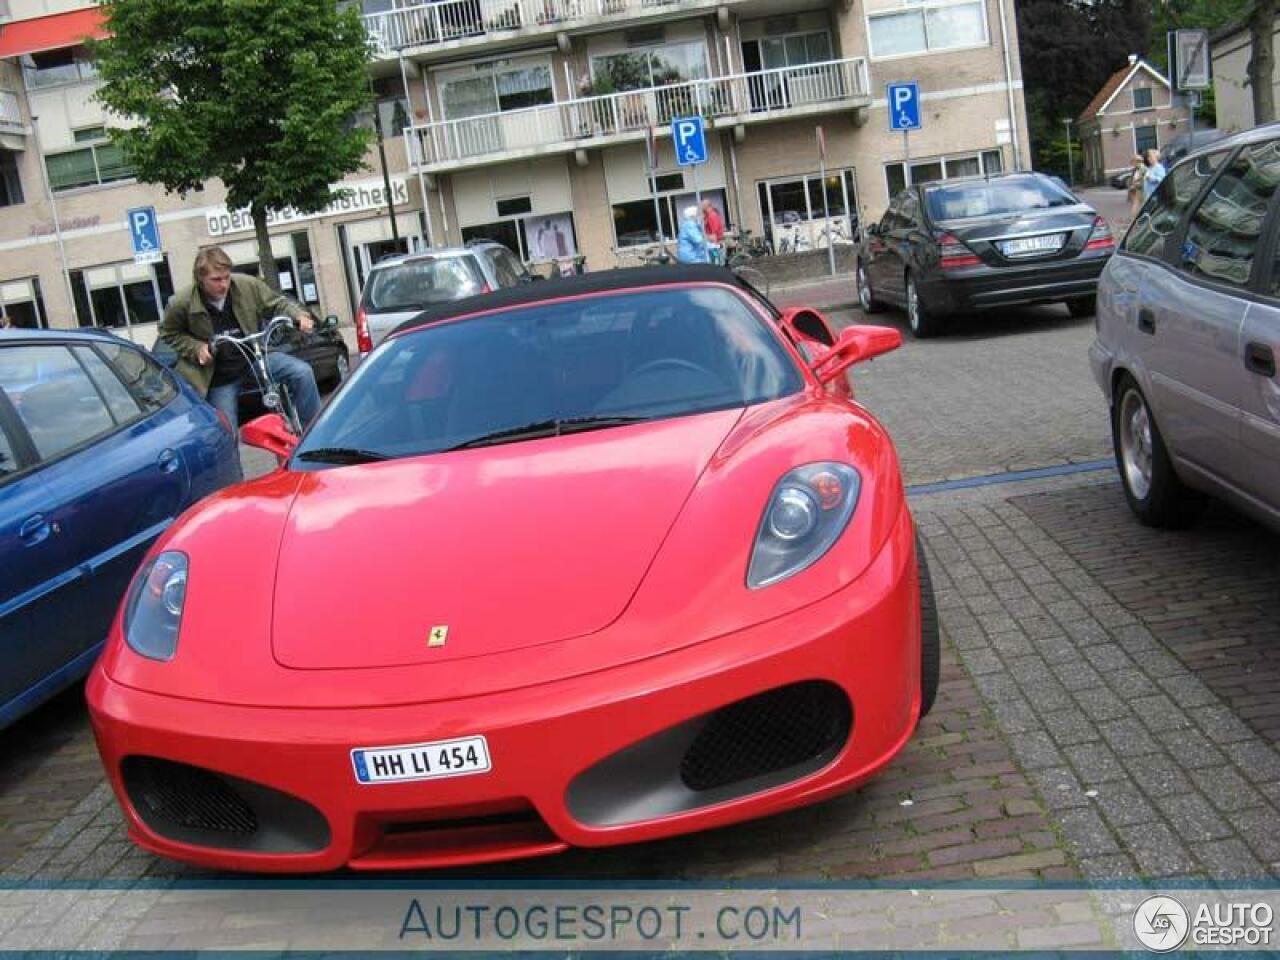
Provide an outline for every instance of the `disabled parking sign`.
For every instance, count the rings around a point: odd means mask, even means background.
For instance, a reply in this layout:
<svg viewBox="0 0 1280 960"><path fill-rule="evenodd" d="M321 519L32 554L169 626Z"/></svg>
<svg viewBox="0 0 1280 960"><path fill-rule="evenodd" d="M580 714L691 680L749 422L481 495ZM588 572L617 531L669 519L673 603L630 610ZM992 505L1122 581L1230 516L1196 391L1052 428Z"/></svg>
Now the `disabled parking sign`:
<svg viewBox="0 0 1280 960"><path fill-rule="evenodd" d="M678 164L682 166L699 165L707 162L708 157L703 118L699 116L672 119L672 132L673 144Z"/></svg>
<svg viewBox="0 0 1280 960"><path fill-rule="evenodd" d="M135 262L142 264L160 262L163 258L158 229L158 223L155 208L149 206L127 210L126 216L128 229L130 233Z"/></svg>
<svg viewBox="0 0 1280 960"><path fill-rule="evenodd" d="M921 129L920 98L918 83L914 81L887 84L887 96L891 131L905 131Z"/></svg>

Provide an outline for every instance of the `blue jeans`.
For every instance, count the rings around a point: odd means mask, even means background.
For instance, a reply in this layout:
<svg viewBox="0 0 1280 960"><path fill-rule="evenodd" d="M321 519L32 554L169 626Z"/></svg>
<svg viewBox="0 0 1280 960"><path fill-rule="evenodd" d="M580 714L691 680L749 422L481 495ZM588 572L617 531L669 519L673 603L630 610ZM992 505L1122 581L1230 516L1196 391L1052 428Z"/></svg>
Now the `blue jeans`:
<svg viewBox="0 0 1280 960"><path fill-rule="evenodd" d="M313 371L307 363L289 354L278 352L268 354L267 364L271 374L275 379L286 386L295 404L299 418L304 427L313 419L320 407L320 398ZM252 370L247 370L239 380L211 387L207 396L208 402L227 416L230 423L238 430L238 396L246 386L256 386Z"/></svg>

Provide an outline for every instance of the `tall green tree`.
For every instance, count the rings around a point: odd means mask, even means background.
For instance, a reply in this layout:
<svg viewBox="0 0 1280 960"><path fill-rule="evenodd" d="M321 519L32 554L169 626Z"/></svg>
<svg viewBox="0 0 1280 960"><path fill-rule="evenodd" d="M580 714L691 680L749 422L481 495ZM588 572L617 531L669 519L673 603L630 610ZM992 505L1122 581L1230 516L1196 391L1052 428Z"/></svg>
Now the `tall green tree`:
<svg viewBox="0 0 1280 960"><path fill-rule="evenodd" d="M355 114L369 104L368 41L355 5L340 11L335 0L106 0L101 5L112 35L93 46L102 85L97 98L125 124L111 134L141 179L183 195L215 177L227 187L229 208L251 210L263 279L278 289L278 277L268 235L268 211L291 207L303 212L316 212L332 202L331 184L360 169L373 133L352 123Z"/></svg>

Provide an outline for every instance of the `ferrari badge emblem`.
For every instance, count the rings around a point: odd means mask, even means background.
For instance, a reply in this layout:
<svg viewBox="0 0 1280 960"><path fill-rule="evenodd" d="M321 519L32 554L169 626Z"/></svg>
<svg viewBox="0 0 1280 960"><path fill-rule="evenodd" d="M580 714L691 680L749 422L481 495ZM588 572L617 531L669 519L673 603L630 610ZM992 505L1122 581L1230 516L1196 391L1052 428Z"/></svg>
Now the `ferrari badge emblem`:
<svg viewBox="0 0 1280 960"><path fill-rule="evenodd" d="M448 625L438 625L431 628L428 639L428 647L443 647L446 643L449 629Z"/></svg>

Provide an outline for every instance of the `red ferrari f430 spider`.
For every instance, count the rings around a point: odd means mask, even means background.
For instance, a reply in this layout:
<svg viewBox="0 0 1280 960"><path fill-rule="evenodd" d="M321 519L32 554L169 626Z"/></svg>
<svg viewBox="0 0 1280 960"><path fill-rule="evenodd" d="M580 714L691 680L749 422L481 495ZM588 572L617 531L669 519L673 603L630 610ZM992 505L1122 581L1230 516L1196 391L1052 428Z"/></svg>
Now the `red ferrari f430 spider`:
<svg viewBox="0 0 1280 960"><path fill-rule="evenodd" d="M402 868L477 863L666 837L783 811L849 790L884 768L905 744L936 696L940 649L928 578L890 436L851 395L847 369L902 342L896 329L852 325L835 336L815 310L779 310L724 268L660 266L553 280L437 308L402 326L360 365L299 440L272 414L245 425L243 437L278 456L279 470L209 497L181 517L151 549L125 598L87 691L97 743L134 841L155 853L215 867L259 871Z"/></svg>

